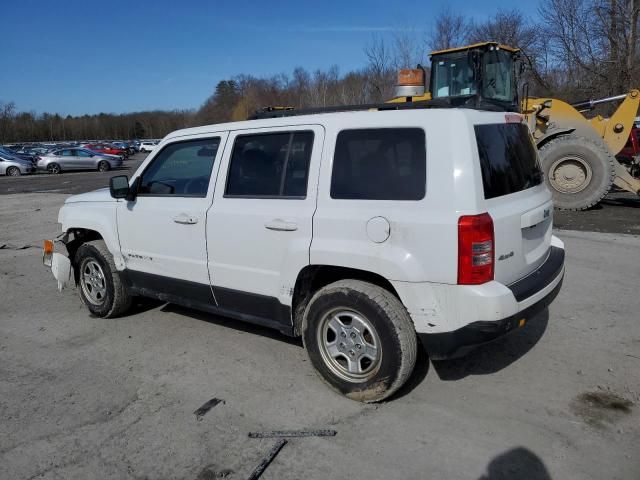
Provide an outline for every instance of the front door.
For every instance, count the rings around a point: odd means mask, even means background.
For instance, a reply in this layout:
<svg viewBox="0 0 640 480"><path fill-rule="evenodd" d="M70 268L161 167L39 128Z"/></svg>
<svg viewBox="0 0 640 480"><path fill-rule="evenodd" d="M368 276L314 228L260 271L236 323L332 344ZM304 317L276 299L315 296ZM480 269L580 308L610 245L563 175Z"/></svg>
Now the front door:
<svg viewBox="0 0 640 480"><path fill-rule="evenodd" d="M139 178L138 192L135 201L121 201L117 212L119 239L128 274L132 283L147 287L156 292L209 303L214 303L211 293L206 252L206 215L212 201L215 179L215 174L227 134L217 133L168 143L146 165Z"/></svg>
<svg viewBox="0 0 640 480"><path fill-rule="evenodd" d="M324 128L316 125L272 128L267 134L262 130L243 130L230 133L220 170L214 200L208 216L207 235L209 262L214 292L219 308L265 320L272 326L290 326L290 308L293 289L298 272L309 263L309 251L312 235L312 219L316 204L317 178L324 137Z"/></svg>
<svg viewBox="0 0 640 480"><path fill-rule="evenodd" d="M91 153L89 151L82 149L75 149L74 152L78 168L88 169L92 169L97 166L95 163Z"/></svg>

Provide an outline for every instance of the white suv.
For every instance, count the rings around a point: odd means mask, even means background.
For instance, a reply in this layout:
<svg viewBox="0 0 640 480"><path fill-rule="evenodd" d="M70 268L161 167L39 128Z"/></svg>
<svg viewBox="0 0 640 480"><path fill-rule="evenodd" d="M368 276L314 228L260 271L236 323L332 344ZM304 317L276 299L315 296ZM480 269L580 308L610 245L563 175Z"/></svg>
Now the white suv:
<svg viewBox="0 0 640 480"><path fill-rule="evenodd" d="M66 251L54 251L54 242L45 242L45 263L51 266L61 288L73 278L86 305L92 313L105 318L125 314L134 295L148 296L277 329L287 335L301 336L314 368L334 390L359 401L380 401L395 392L412 374L419 340L432 358L452 358L521 326L558 294L564 274L564 246L552 233L552 201L540 173L536 150L525 124L518 115L458 109L410 109L399 111L363 111L286 116L178 130L165 138L130 180L122 176L111 179L111 188L69 197L58 215Z"/></svg>
<svg viewBox="0 0 640 480"><path fill-rule="evenodd" d="M156 143L152 142L141 142L139 147L139 151L142 152L152 152L157 147Z"/></svg>

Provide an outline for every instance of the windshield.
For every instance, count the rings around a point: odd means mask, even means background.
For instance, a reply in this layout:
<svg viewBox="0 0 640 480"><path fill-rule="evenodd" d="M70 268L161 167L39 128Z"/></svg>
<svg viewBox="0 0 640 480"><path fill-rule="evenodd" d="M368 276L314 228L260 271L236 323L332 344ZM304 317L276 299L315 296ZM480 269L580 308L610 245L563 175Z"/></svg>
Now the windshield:
<svg viewBox="0 0 640 480"><path fill-rule="evenodd" d="M447 97L451 97L467 95L472 95L476 93L476 87L474 79L473 68L466 53L447 58L436 59L433 66L434 72L432 90L432 94L434 98Z"/></svg>
<svg viewBox="0 0 640 480"><path fill-rule="evenodd" d="M513 89L513 62L512 55L506 51L498 50L492 50L483 55L483 97L496 100L512 102L514 100Z"/></svg>

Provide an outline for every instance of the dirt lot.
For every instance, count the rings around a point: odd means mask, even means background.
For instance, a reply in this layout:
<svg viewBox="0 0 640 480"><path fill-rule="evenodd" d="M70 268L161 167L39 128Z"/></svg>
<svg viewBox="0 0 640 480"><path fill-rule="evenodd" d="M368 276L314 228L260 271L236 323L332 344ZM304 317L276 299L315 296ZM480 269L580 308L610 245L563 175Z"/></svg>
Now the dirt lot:
<svg viewBox="0 0 640 480"><path fill-rule="evenodd" d="M558 231L567 248L567 271L564 287L554 304L519 332L456 361L431 363L423 359L409 385L390 401L377 405L361 405L334 394L316 377L299 342L264 329L170 305L143 301L128 317L108 321L90 317L74 289L58 293L50 273L41 264L39 249L12 249L37 243L58 232L57 211L66 196L59 191L77 192L106 185L105 177L95 172L0 180L0 191L6 193L0 205L0 243L12 246L0 251L0 479L112 478L117 479L245 479L276 441L247 438L248 432L278 429L336 429L336 437L291 439L263 474L264 479L368 478L373 479L640 479L640 354L639 237L614 233ZM605 204L602 209L572 216L556 215L557 223L577 229L616 224L608 231L638 231L639 210L635 200L627 205ZM199 420L193 411L214 397L223 400ZM59 192L15 194L34 187ZM622 226L610 219L624 218Z"/></svg>

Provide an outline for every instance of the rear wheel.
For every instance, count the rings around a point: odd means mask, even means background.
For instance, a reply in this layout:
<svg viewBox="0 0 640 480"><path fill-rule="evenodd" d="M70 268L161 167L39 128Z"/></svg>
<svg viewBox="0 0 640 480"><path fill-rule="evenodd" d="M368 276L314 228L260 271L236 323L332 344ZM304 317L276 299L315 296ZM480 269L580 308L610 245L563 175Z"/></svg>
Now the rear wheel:
<svg viewBox="0 0 640 480"><path fill-rule="evenodd" d="M615 175L614 158L602 141L574 135L565 135L552 140L545 144L539 151L542 167L545 174L545 180L553 195L554 205L558 208L565 210L584 210L597 204L609 192Z"/></svg>
<svg viewBox="0 0 640 480"><path fill-rule="evenodd" d="M55 163L49 163L51 164L47 165L47 171L52 174L59 174L61 171L59 164Z"/></svg>
<svg viewBox="0 0 640 480"><path fill-rule="evenodd" d="M376 285L357 280L343 280L331 284L319 290L310 301L304 313L302 335L311 362L322 379L335 390L351 399L364 402L373 402L383 400L399 389L409 377L414 367L417 353L417 340L412 321L402 303L390 292Z"/></svg>
<svg viewBox="0 0 640 480"><path fill-rule="evenodd" d="M131 298L116 268L112 257L103 240L96 240L81 245L76 252L75 261L76 274L81 298L91 313L97 316L105 318L115 317L127 311L131 304Z"/></svg>
<svg viewBox="0 0 640 480"><path fill-rule="evenodd" d="M6 173L7 176L12 176L14 177L22 175L18 167L16 167L12 166L12 167L7 168Z"/></svg>
<svg viewBox="0 0 640 480"><path fill-rule="evenodd" d="M106 161L102 160L104 161L100 161L98 165L98 171L102 172L106 172L110 170L110 164Z"/></svg>

